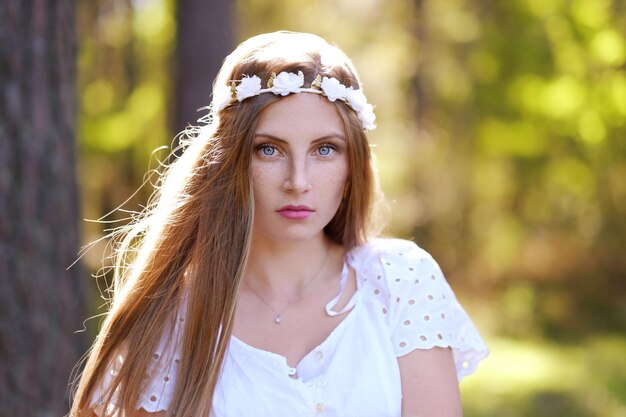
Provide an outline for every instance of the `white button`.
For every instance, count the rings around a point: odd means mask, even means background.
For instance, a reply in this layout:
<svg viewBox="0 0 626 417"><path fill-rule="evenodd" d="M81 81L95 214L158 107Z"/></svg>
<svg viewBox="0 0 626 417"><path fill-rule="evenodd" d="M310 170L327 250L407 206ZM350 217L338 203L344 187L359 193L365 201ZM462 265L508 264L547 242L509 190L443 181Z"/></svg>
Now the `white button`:
<svg viewBox="0 0 626 417"><path fill-rule="evenodd" d="M317 382L317 385L320 387L325 387L327 385L327 381L323 378L319 378Z"/></svg>
<svg viewBox="0 0 626 417"><path fill-rule="evenodd" d="M291 376L295 375L297 373L297 369L295 368L291 368L291 366L288 370L288 374Z"/></svg>
<svg viewBox="0 0 626 417"><path fill-rule="evenodd" d="M320 402L321 403L317 403L316 408L317 411L320 412L324 412L325 410L325 404Z"/></svg>
<svg viewBox="0 0 626 417"><path fill-rule="evenodd" d="M322 360L323 360L324 355L322 351L317 351L316 354L316 358L321 361Z"/></svg>

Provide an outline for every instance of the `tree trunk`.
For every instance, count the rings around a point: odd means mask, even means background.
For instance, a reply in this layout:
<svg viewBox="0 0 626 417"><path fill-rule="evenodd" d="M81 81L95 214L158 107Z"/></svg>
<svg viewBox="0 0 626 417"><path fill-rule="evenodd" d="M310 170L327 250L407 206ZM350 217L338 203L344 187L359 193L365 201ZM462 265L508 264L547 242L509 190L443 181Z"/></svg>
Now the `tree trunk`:
<svg viewBox="0 0 626 417"><path fill-rule="evenodd" d="M79 208L76 178L75 123L76 104L75 79L76 44L73 0L1 0L0 5L0 416L60 416L68 411L68 384L71 370L85 348L84 337L73 333L82 327L85 279L81 277L80 268L66 269L77 256L79 245Z"/></svg>
<svg viewBox="0 0 626 417"><path fill-rule="evenodd" d="M177 6L177 16L178 40L176 54L175 116L174 123L174 128L177 133L190 124L195 125L199 117L205 113L198 113L198 109L208 105L211 99L212 83L226 55L232 51L234 45L233 24L233 0L179 0Z"/></svg>

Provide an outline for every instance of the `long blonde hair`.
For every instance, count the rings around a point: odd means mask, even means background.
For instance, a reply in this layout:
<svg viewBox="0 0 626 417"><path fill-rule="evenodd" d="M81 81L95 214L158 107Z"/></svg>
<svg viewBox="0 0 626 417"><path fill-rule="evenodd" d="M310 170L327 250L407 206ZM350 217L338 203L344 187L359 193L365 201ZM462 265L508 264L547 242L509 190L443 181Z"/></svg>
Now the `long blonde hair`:
<svg viewBox="0 0 626 417"><path fill-rule="evenodd" d="M98 386L117 353L124 351L124 362L99 401L112 416L118 411L122 416L133 410L146 384L145 377L155 348L164 337L170 341L177 310L184 298L186 309L179 370L168 415L197 416L210 414L213 395L228 345L238 291L249 252L254 206L250 175L253 135L261 110L281 98L271 94L262 95L233 103L212 116L207 125L186 131L180 143L184 151L163 173L162 180L143 213L116 234L117 242L114 270L114 293L110 310L92 347L77 388L70 416L79 416L88 409ZM229 80L239 79L244 75L258 75L265 85L271 73L303 71L308 86L318 74L335 77L344 85L360 88L359 79L348 56L316 35L288 32L276 32L249 38L227 57L214 83L214 96L227 93ZM346 197L325 231L331 239L349 249L366 241L371 207L377 186L368 143L357 115L345 103L337 101L336 106L346 127L350 176Z"/></svg>

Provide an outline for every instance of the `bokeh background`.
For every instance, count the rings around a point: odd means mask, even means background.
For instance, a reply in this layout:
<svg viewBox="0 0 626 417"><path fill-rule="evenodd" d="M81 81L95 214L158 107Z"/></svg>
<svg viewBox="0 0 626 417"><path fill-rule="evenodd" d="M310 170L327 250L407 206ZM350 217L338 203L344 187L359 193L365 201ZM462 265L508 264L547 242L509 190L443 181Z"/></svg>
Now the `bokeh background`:
<svg viewBox="0 0 626 417"><path fill-rule="evenodd" d="M234 2L232 20L221 22L237 43L257 33L284 29L317 33L345 50L358 67L370 102L375 103L379 127L370 136L377 156L382 185L392 211L386 233L412 239L432 252L488 342L493 354L462 385L466 416L626 416L626 50L626 2L618 0L370 0L310 1L241 0ZM150 162L150 149L171 142L173 93L172 61L177 44L176 3L163 0L82 3L79 68L81 172L85 218L97 218L119 204L138 186ZM86 229L85 241L96 240L102 229L96 225ZM210 85L205 85L206 105L210 100ZM100 259L87 258L92 270Z"/></svg>
<svg viewBox="0 0 626 417"><path fill-rule="evenodd" d="M129 216L124 210L141 210L152 190L144 175L168 155L167 149L152 153L159 146L170 146L176 133L201 115L180 115L181 93L193 83L202 98L193 108L209 104L214 67L241 41L254 34L282 29L317 33L347 52L359 70L369 101L375 104L379 127L369 135L377 157L382 186L391 209L386 234L412 239L435 256L460 300L476 322L492 353L461 385L466 417L626 416L626 1L622 0L289 0L247 0L202 2L163 0L94 0L77 3L77 138L82 244L98 240L108 225L82 219L120 220ZM101 313L102 301L90 276L101 268L105 244L99 243L82 257L83 279L89 287L86 317ZM183 35L196 18L205 21L205 30ZM94 336L99 320L87 322L87 342ZM204 73L199 85L191 69Z"/></svg>

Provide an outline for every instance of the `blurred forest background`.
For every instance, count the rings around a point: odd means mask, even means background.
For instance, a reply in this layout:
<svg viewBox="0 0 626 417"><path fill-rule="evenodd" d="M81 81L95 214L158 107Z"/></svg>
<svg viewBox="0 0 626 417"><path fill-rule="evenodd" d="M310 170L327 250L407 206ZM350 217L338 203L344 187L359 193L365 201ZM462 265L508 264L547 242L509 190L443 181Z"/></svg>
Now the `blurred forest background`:
<svg viewBox="0 0 626 417"><path fill-rule="evenodd" d="M378 128L370 136L391 214L385 234L413 239L436 257L459 298L483 334L492 353L461 386L466 417L626 416L626 0L318 0L175 1L171 0L95 0L76 3L77 44L77 138L82 244L98 240L109 225L81 220L98 219L121 205L125 210L141 210L152 190L148 184L135 193L149 171L165 158L176 133L203 114L187 111L209 104L212 79L224 56L239 42L254 34L282 29L317 33L345 50L359 70L369 101L376 106ZM88 316L98 314L103 303L89 274L101 269L105 243L95 246L83 259L85 285L92 285ZM87 323L89 341L95 335L98 319ZM103 220L125 219L129 214L117 210ZM184 98L182 92L192 89L200 98Z"/></svg>
<svg viewBox="0 0 626 417"><path fill-rule="evenodd" d="M622 0L368 0L312 1L240 0L232 3L232 18L221 20L218 34L195 33L191 35L206 45L232 37L226 52L253 34L281 29L314 32L343 47L359 69L370 102L375 103L379 127L370 136L377 156L382 185L392 210L387 233L411 238L433 253L486 338L493 354L462 384L466 416L626 416L626 67L626 3ZM119 205L138 187L150 163L150 151L160 145L169 145L173 136L187 121L176 120L177 90L184 87L185 79L176 84L173 72L192 64L181 62L177 35L186 2L155 0L81 2L79 73L80 115L79 139L84 218L97 218ZM85 225L85 242L99 238L101 224ZM87 257L89 269L98 269L102 251L94 250ZM204 99L195 108L210 103L210 79L201 89ZM150 190L136 196L134 208L145 200Z"/></svg>

